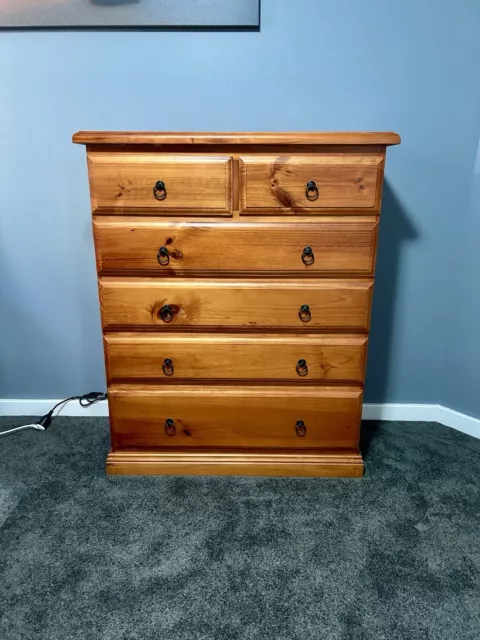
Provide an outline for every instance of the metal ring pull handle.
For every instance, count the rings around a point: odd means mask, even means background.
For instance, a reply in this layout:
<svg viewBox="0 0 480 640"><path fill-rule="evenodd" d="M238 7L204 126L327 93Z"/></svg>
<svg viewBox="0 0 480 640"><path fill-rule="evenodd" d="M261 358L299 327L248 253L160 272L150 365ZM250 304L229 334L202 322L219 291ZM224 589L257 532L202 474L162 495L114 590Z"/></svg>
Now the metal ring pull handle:
<svg viewBox="0 0 480 640"><path fill-rule="evenodd" d="M163 306L162 306L159 312L159 316L163 322L168 323L172 322L172 321L174 317L173 311L170 305L165 305Z"/></svg>
<svg viewBox="0 0 480 640"><path fill-rule="evenodd" d="M303 250L302 255L302 260L305 265L310 265L314 263L315 259L314 253L311 247L310 246L306 246Z"/></svg>
<svg viewBox="0 0 480 640"><path fill-rule="evenodd" d="M167 247L163 246L161 246L157 254L157 259L158 263L162 266L167 266L170 262L170 256Z"/></svg>
<svg viewBox="0 0 480 640"><path fill-rule="evenodd" d="M174 373L174 367L172 359L168 358L166 358L163 363L162 368L164 375L168 376L172 376Z"/></svg>
<svg viewBox="0 0 480 640"><path fill-rule="evenodd" d="M176 435L176 427L174 421L175 420L168 418L170 419L166 419L165 423L165 427L164 427L166 435L171 437Z"/></svg>
<svg viewBox="0 0 480 640"><path fill-rule="evenodd" d="M307 182L306 189L306 198L310 201L314 201L318 199L319 195L319 190L317 186L315 181L311 180L311 181Z"/></svg>
<svg viewBox="0 0 480 640"><path fill-rule="evenodd" d="M309 306L310 305L302 305L300 308L299 313L299 317L302 322L309 322L311 319L311 312Z"/></svg>
<svg viewBox="0 0 480 640"><path fill-rule="evenodd" d="M167 192L165 182L160 180L158 181L157 181L153 189L153 193L155 198L160 201L165 200L167 196Z"/></svg>
<svg viewBox="0 0 480 640"><path fill-rule="evenodd" d="M308 375L308 368L306 360L302 359L300 359L297 363L296 370L298 375L302 377L304 377Z"/></svg>
<svg viewBox="0 0 480 640"><path fill-rule="evenodd" d="M305 421L300 420L296 422L295 430L298 437L305 437L307 432L307 428L304 422Z"/></svg>

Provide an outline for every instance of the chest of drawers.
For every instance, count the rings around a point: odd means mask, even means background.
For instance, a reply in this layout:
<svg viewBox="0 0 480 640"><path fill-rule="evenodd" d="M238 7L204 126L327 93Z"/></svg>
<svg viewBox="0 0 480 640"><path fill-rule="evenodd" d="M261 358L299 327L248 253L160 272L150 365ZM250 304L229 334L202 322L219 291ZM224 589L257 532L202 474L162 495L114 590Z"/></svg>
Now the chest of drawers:
<svg viewBox="0 0 480 640"><path fill-rule="evenodd" d="M359 445L362 398L386 147L401 142L395 133L178 133L78 132L72 140L86 145L108 386L112 449L107 458L107 472L117 474L360 476L364 471Z"/></svg>

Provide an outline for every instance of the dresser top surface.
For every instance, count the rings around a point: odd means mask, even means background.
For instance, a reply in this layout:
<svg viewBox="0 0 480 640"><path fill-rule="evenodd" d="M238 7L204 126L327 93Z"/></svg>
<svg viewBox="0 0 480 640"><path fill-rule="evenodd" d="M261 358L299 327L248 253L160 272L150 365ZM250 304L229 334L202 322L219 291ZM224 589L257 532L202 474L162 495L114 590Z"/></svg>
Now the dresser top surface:
<svg viewBox="0 0 480 640"><path fill-rule="evenodd" d="M400 136L393 132L241 132L237 133L231 132L145 132L123 131L79 131L73 135L73 142L78 144L147 145L211 145L225 144L230 145L266 144L291 145L379 145L386 146L400 144Z"/></svg>

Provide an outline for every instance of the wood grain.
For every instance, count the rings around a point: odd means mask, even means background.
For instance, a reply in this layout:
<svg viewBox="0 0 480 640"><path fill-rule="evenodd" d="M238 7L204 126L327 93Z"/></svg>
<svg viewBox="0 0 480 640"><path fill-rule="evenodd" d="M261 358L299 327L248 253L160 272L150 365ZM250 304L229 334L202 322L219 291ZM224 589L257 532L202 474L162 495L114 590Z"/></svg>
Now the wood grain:
<svg viewBox="0 0 480 640"><path fill-rule="evenodd" d="M199 145L222 144L230 145L255 144L303 145L307 144L320 145L395 145L400 144L400 136L392 132L249 132L168 132L102 131L79 131L73 135L73 143L92 145L103 144L138 145L144 144L151 145L173 145L178 144Z"/></svg>
<svg viewBox="0 0 480 640"><path fill-rule="evenodd" d="M227 215L232 209L231 191L232 162L230 157L220 157L216 156L161 154L154 152L102 152L91 150L88 155L92 208L93 213L148 213L154 215L171 214L188 212L201 215L205 211L217 215ZM163 181L166 186L166 196L164 200L156 200L153 191L156 181Z"/></svg>
<svg viewBox="0 0 480 640"><path fill-rule="evenodd" d="M153 327L158 329L239 327L249 329L278 328L310 331L316 329L352 329L365 332L369 325L372 280L366 279L350 280L330 280L256 279L200 280L151 278L127 279L102 277L99 281L103 326L108 329L127 327ZM306 323L298 316L301 305L309 305L311 319ZM161 311L168 304L174 317L168 324L160 318Z"/></svg>
<svg viewBox="0 0 480 640"><path fill-rule="evenodd" d="M297 386L261 387L168 386L148 388L109 386L109 397L112 449L165 448L227 448L322 449L357 449L361 409L362 389L355 387L301 387ZM296 425L302 420L307 433L302 437L297 436ZM165 426L167 419L174 422L174 435L167 435Z"/></svg>
<svg viewBox="0 0 480 640"><path fill-rule="evenodd" d="M243 452L214 451L210 452L203 450L178 452L174 451L143 450L141 451L122 451L110 452L107 459L107 472L111 475L176 475L195 476L199 475L260 476L335 477L362 477L364 470L361 454L353 451L291 452L267 450L259 452Z"/></svg>
<svg viewBox="0 0 480 640"><path fill-rule="evenodd" d="M111 474L260 475L357 477L363 475L363 461L358 449L362 396L386 147L401 142L397 133L211 133L131 132L78 132L73 142L86 143L109 394L112 444L106 467ZM168 196L163 200L154 199L154 184L164 180ZM318 199L309 200L305 193L307 182L313 180L318 188ZM301 305L308 305L308 314L299 314Z"/></svg>
<svg viewBox="0 0 480 640"><path fill-rule="evenodd" d="M194 335L177 333L165 335L151 334L118 333L104 335L105 352L109 382L125 380L153 380L165 382L211 380L266 380L306 383L315 382L363 382L367 337L360 335L315 335L229 334L225 335L217 334ZM166 359L172 360L173 369L163 365ZM299 360L306 360L306 367L297 365Z"/></svg>
<svg viewBox="0 0 480 640"><path fill-rule="evenodd" d="M99 274L110 274L123 271L134 273L142 272L148 275L188 275L258 273L289 273L301 275L325 273L347 273L367 275L373 274L378 223L376 219L369 221L358 220L346 222L339 217L313 224L281 223L231 223L179 222L151 219L139 222L133 217L110 218L98 217L94 220L94 228ZM314 253L314 263L307 265L301 260L305 246L310 246ZM158 255L160 247L165 247L168 253L167 264L159 264Z"/></svg>
<svg viewBox="0 0 480 640"><path fill-rule="evenodd" d="M261 212L303 213L310 211L315 213L323 209L355 210L364 209L375 210L383 167L383 155L358 156L317 154L308 156L244 156L239 159L240 167L240 213ZM310 201L306 196L306 186L309 181L314 181L318 188L318 200Z"/></svg>

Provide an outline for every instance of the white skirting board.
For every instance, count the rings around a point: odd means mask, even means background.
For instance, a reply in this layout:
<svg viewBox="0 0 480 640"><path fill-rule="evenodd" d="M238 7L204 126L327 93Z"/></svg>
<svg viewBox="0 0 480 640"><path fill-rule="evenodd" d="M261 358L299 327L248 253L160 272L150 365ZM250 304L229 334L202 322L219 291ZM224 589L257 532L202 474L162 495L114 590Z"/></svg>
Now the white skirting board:
<svg viewBox="0 0 480 640"><path fill-rule="evenodd" d="M364 420L418 421L431 422L437 422L455 429L472 436L480 439L480 419L458 412L441 405L431 404L402 404L388 403L386 404L364 404L362 416ZM0 416L43 416L60 400L0 399ZM97 416L104 417L108 416L108 405L106 401L99 402L87 408L81 407L77 401L72 401L64 405L56 415L69 416Z"/></svg>
<svg viewBox="0 0 480 640"><path fill-rule="evenodd" d="M365 420L417 421L430 422L437 422L472 436L480 439L480 419L451 409L442 405L428 404L403 404L388 403L384 404L364 404L363 408L362 417Z"/></svg>

